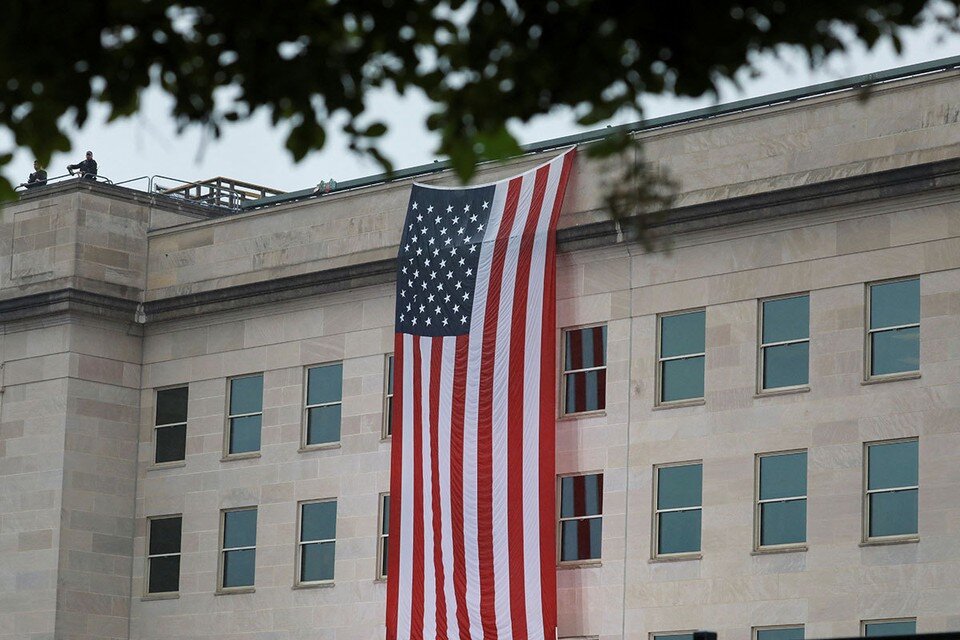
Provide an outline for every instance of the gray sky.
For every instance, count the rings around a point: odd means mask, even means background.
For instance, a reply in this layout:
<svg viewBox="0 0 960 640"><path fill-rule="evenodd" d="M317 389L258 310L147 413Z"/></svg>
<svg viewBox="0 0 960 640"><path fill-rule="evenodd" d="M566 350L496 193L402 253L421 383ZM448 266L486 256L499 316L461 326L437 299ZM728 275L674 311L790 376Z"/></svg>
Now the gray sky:
<svg viewBox="0 0 960 640"><path fill-rule="evenodd" d="M251 120L228 127L219 140L205 139L198 129L189 129L179 137L168 114L170 103L159 91L151 90L144 95L142 111L135 117L105 125L105 110L96 108L83 130L70 129L73 152L54 155L48 169L50 177L65 173L65 165L81 161L85 149L93 149L101 174L116 182L141 176L162 175L187 181L226 176L288 191L311 187L322 179L344 180L379 173L379 166L348 151L344 137L330 127L326 147L295 164L283 145L287 128L271 126L266 113L257 113ZM830 57L825 65L813 72L795 50L783 48L779 59L767 55L757 61L762 73L758 78L742 78L742 91L732 86L722 87L718 102L727 102L925 61L960 55L960 36L953 34L940 38L942 31L930 27L903 33L904 52L898 57L889 43L882 42L869 51L857 44L847 55ZM399 169L433 161L437 141L423 125L431 106L422 95L399 96L382 93L369 102L371 115L388 123L390 130L380 146ZM570 111L560 110L525 124L515 123L512 129L522 143L536 142L587 130L576 126ZM644 103L646 117L666 115L714 104L714 99L692 100L650 95ZM20 149L5 174L16 182L25 181L32 168L32 157ZM631 113L610 122L616 124L637 120ZM11 146L9 137L0 136L0 150Z"/></svg>

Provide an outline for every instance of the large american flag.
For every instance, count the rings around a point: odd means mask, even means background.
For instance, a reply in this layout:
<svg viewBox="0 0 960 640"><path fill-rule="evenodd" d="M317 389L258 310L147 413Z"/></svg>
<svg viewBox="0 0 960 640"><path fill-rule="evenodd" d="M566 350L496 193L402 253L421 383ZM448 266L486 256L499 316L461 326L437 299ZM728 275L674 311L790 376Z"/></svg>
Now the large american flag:
<svg viewBox="0 0 960 640"><path fill-rule="evenodd" d="M487 185L454 189L415 184L412 190L398 256L389 554L386 623L388 640L426 639L517 640L554 638L556 625L555 544L555 227L575 151L569 150L550 162L514 178Z"/></svg>

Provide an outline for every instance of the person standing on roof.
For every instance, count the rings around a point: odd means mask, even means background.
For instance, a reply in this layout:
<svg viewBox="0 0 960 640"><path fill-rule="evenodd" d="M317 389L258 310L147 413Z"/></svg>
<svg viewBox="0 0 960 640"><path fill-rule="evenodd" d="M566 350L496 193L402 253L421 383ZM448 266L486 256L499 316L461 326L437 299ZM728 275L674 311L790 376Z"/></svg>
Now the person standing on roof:
<svg viewBox="0 0 960 640"><path fill-rule="evenodd" d="M92 180L96 180L97 172L97 163L93 158L93 152L88 150L86 153L86 159L76 164L68 165L67 169L72 176L75 170L79 170L81 178Z"/></svg>
<svg viewBox="0 0 960 640"><path fill-rule="evenodd" d="M23 184L26 188L34 188L46 185L47 181L47 173L43 168L39 160L35 160L33 165L35 170L34 172L29 174L28 182Z"/></svg>

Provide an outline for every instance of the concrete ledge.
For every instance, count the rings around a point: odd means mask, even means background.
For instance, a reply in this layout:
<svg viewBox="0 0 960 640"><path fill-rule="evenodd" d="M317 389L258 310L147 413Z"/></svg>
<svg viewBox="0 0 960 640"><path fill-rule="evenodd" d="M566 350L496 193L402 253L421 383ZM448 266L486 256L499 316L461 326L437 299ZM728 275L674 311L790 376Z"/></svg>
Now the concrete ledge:
<svg viewBox="0 0 960 640"><path fill-rule="evenodd" d="M53 291L34 294L0 301L0 322L4 323L47 315L61 314L70 312L135 323L138 303L134 301L72 288L67 288Z"/></svg>

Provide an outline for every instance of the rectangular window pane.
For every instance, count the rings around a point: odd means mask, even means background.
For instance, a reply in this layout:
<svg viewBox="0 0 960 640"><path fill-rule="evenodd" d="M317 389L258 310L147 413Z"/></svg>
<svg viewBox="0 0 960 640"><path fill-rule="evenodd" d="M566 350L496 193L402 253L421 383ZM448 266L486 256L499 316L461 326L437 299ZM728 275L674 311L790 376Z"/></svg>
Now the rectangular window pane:
<svg viewBox="0 0 960 640"><path fill-rule="evenodd" d="M870 290L870 328L874 329L916 323L920 323L920 286L919 279L871 285Z"/></svg>
<svg viewBox="0 0 960 640"><path fill-rule="evenodd" d="M704 394L704 356L662 362L661 401L666 402L688 399L702 398Z"/></svg>
<svg viewBox="0 0 960 640"><path fill-rule="evenodd" d="M166 593L179 591L180 555L150 558L148 593Z"/></svg>
<svg viewBox="0 0 960 640"><path fill-rule="evenodd" d="M766 347L764 351L763 389L769 389L808 384L809 342L804 342Z"/></svg>
<svg viewBox="0 0 960 640"><path fill-rule="evenodd" d="M308 419L306 445L311 445L331 443L340 441L341 412L342 404L336 404L308 409Z"/></svg>
<svg viewBox="0 0 960 640"><path fill-rule="evenodd" d="M797 627L782 628L766 629L758 629L756 635L756 640L804 640L804 627L801 626Z"/></svg>
<svg viewBox="0 0 960 640"><path fill-rule="evenodd" d="M693 640L693 633L681 633L679 634L653 634L653 640Z"/></svg>
<svg viewBox="0 0 960 640"><path fill-rule="evenodd" d="M336 538L337 501L326 501L324 502L306 503L302 505L301 520L301 541L329 540Z"/></svg>
<svg viewBox="0 0 960 640"><path fill-rule="evenodd" d="M561 561L597 559L601 557L602 521L601 517L576 520L561 521Z"/></svg>
<svg viewBox="0 0 960 640"><path fill-rule="evenodd" d="M223 579L222 584L223 588L250 586L254 586L255 572L255 549L245 549L243 550L225 551L223 561Z"/></svg>
<svg viewBox="0 0 960 640"><path fill-rule="evenodd" d="M565 413L573 413L602 410L605 406L606 369L576 373L565 374L565 396L566 402Z"/></svg>
<svg viewBox="0 0 960 640"><path fill-rule="evenodd" d="M168 389L157 391L156 425L161 425L177 423L185 423L187 419L188 386L174 389Z"/></svg>
<svg viewBox="0 0 960 640"><path fill-rule="evenodd" d="M805 542L806 524L806 499L781 502L771 502L761 504L761 545L774 545L795 544Z"/></svg>
<svg viewBox="0 0 960 640"><path fill-rule="evenodd" d="M261 415L255 415L231 419L229 450L230 454L260 451L261 423Z"/></svg>
<svg viewBox="0 0 960 640"><path fill-rule="evenodd" d="M334 578L335 542L325 542L302 545L301 566L301 582L309 582L330 580Z"/></svg>
<svg viewBox="0 0 960 640"><path fill-rule="evenodd" d="M695 509L689 511L667 512L659 514L658 554L667 554L693 552L700 551L701 527L701 509Z"/></svg>
<svg viewBox="0 0 960 640"><path fill-rule="evenodd" d="M161 427L156 429L155 463L160 463L176 461L180 461L185 459L185 447L186 425L184 424L166 427Z"/></svg>
<svg viewBox="0 0 960 640"><path fill-rule="evenodd" d="M804 451L790 454L768 455L760 457L760 490L759 494L761 500L805 496L807 488L807 455Z"/></svg>
<svg viewBox="0 0 960 640"><path fill-rule="evenodd" d="M235 415L262 412L263 379L262 375L256 375L232 379L230 393L230 415Z"/></svg>
<svg viewBox="0 0 960 640"><path fill-rule="evenodd" d="M224 549L256 546L256 531L257 509L247 509L237 511L229 511L224 513L224 522L223 545Z"/></svg>
<svg viewBox="0 0 960 640"><path fill-rule="evenodd" d="M603 474L592 474L579 476L569 476L561 478L561 518L597 515L602 513Z"/></svg>
<svg viewBox="0 0 960 640"><path fill-rule="evenodd" d="M148 520L150 524L149 541L149 550L148 555L156 555L176 553L180 553L181 549L181 537L182 517L175 517L173 518L161 518Z"/></svg>
<svg viewBox="0 0 960 640"><path fill-rule="evenodd" d="M916 635L916 620L910 620L908 621L872 622L865 624L865 637L881 637L903 635Z"/></svg>
<svg viewBox="0 0 960 640"><path fill-rule="evenodd" d="M763 302L763 316L762 339L763 343L777 342L809 338L809 297L805 295L768 301Z"/></svg>
<svg viewBox="0 0 960 640"><path fill-rule="evenodd" d="M705 352L705 311L698 311L688 313L661 317L661 334L660 357L669 357Z"/></svg>
<svg viewBox="0 0 960 640"><path fill-rule="evenodd" d="M342 364L338 363L324 366L309 368L308 376L307 404L311 405L338 402L342 400Z"/></svg>
<svg viewBox="0 0 960 640"><path fill-rule="evenodd" d="M658 468L657 497L657 509L668 509L694 507L702 506L702 464L691 464L686 465L663 467Z"/></svg>
<svg viewBox="0 0 960 640"><path fill-rule="evenodd" d="M918 493L916 489L887 492L870 494L869 498L870 502L869 509L870 514L869 535L873 537L916 534L918 530Z"/></svg>
<svg viewBox="0 0 960 640"><path fill-rule="evenodd" d="M871 334L871 375L881 375L919 370L919 327L905 327Z"/></svg>
<svg viewBox="0 0 960 640"><path fill-rule="evenodd" d="M386 384L387 394L392 395L394 392L394 355L387 356L387 363Z"/></svg>
<svg viewBox="0 0 960 640"><path fill-rule="evenodd" d="M568 330L565 334L565 370L570 371L595 367L601 367L606 365L606 347L607 327L605 325L586 329Z"/></svg>
<svg viewBox="0 0 960 640"><path fill-rule="evenodd" d="M381 523L381 532L384 536L389 534L390 495L383 496L383 501Z"/></svg>
<svg viewBox="0 0 960 640"><path fill-rule="evenodd" d="M872 490L890 488L916 486L918 482L918 440L873 444L868 446L868 489Z"/></svg>

